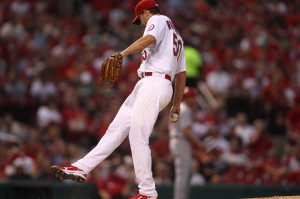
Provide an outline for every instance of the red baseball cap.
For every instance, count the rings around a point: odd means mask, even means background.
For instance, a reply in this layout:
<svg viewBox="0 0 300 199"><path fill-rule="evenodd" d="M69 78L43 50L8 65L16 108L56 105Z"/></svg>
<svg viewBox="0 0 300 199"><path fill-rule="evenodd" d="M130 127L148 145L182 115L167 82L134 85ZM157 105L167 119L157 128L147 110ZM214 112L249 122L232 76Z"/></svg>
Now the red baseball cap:
<svg viewBox="0 0 300 199"><path fill-rule="evenodd" d="M158 7L158 5L156 1L152 0L143 0L141 1L136 5L135 10L136 17L135 18L132 22L132 24L140 25L140 21L139 17L141 13L145 10L147 10L151 8Z"/></svg>
<svg viewBox="0 0 300 199"><path fill-rule="evenodd" d="M192 97L194 97L198 95L198 93L196 89L192 87L185 87L184 91L183 98Z"/></svg>

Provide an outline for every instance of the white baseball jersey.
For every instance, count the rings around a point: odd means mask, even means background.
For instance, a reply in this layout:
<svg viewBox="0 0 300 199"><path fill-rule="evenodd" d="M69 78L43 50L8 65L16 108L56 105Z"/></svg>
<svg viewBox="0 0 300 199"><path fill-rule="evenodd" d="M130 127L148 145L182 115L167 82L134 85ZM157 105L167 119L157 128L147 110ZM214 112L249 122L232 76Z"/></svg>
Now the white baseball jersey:
<svg viewBox="0 0 300 199"><path fill-rule="evenodd" d="M152 72L157 73L166 74L170 75L173 81L175 75L181 72L186 71L185 56L183 45L183 40L170 19L163 15L154 15L148 21L143 35L153 35L156 39L156 44L146 48L142 51L142 62L138 70L138 74L141 78L143 72Z"/></svg>

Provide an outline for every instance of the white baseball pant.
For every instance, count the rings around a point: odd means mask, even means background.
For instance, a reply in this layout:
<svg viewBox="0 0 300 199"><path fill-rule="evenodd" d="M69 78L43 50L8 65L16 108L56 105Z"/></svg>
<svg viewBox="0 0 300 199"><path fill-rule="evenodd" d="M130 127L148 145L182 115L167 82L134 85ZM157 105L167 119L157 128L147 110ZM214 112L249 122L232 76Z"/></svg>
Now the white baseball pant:
<svg viewBox="0 0 300 199"><path fill-rule="evenodd" d="M129 140L131 148L134 167L136 176L139 181L139 192L144 195L149 196L157 196L157 193L155 189L155 183L152 175L151 166L152 165L151 152L149 146L149 137L152 132L153 128L158 116L159 112L165 108L171 100L173 91L171 82L163 77L166 75L154 73L152 76L145 77L138 81L134 89L122 105L120 109L105 134L94 149L90 151L87 155L73 164L71 165L78 167L84 171L89 172L110 155L122 142L129 133Z"/></svg>

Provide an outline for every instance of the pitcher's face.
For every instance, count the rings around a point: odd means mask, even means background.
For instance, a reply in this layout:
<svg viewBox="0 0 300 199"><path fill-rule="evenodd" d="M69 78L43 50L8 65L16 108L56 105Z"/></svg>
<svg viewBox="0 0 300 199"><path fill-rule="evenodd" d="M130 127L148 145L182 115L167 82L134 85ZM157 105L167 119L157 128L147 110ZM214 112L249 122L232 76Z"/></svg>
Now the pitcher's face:
<svg viewBox="0 0 300 199"><path fill-rule="evenodd" d="M146 23L145 12L142 13L142 15L141 13L139 17L140 21L140 26L145 27L147 22Z"/></svg>

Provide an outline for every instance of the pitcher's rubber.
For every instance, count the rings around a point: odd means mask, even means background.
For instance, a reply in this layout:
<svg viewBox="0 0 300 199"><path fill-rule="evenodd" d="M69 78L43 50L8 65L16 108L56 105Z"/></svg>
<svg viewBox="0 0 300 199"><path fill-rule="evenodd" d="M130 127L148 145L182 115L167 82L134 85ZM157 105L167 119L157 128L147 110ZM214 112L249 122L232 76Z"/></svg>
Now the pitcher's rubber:
<svg viewBox="0 0 300 199"><path fill-rule="evenodd" d="M254 198L242 198L245 199L300 199L300 196L274 196L272 197L268 197Z"/></svg>

